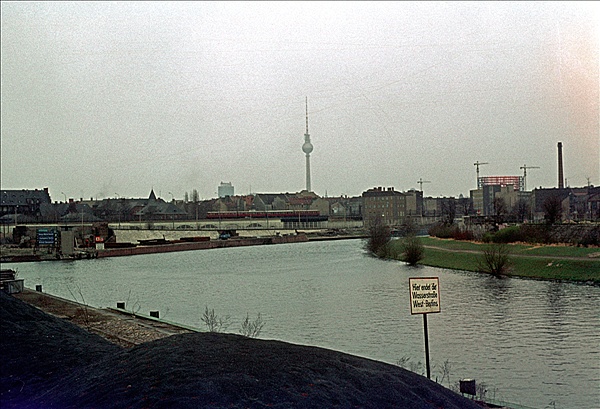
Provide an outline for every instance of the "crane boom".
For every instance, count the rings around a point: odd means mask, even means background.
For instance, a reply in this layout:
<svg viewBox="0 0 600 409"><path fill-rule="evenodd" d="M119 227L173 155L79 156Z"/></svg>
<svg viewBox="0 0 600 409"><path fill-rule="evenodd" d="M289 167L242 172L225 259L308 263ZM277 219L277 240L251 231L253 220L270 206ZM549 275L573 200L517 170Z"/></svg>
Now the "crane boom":
<svg viewBox="0 0 600 409"><path fill-rule="evenodd" d="M419 185L420 183L420 190L422 193L423 189L423 183L431 183L430 181L422 180L422 178L420 178L417 182Z"/></svg>
<svg viewBox="0 0 600 409"><path fill-rule="evenodd" d="M473 164L476 166L477 180L477 187L479 190L479 166L481 165L490 164L486 162L480 162L478 161Z"/></svg>
<svg viewBox="0 0 600 409"><path fill-rule="evenodd" d="M519 168L524 170L523 183L523 188L526 192L526 183L527 169L540 169L540 167L536 166L528 166L525 164Z"/></svg>

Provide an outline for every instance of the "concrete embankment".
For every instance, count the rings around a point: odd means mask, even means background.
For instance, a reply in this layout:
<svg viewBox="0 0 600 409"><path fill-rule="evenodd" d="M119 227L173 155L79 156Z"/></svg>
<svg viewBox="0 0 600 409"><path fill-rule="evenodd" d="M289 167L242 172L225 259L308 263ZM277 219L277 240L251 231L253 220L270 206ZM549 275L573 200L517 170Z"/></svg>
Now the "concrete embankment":
<svg viewBox="0 0 600 409"><path fill-rule="evenodd" d="M21 292L13 294L13 296L47 313L70 322L123 347L131 347L146 342L177 334L196 332L188 327L136 313L128 309L110 308L96 308L39 291L24 288Z"/></svg>

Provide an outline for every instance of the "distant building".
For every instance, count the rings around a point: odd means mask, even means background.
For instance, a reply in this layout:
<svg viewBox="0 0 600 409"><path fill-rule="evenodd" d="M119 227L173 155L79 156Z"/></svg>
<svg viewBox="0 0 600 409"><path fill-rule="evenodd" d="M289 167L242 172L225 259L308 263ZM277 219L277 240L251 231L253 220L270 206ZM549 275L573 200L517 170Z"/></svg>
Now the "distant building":
<svg viewBox="0 0 600 409"><path fill-rule="evenodd" d="M379 217L383 220L384 224L391 226L403 223L406 213L406 194L396 191L391 187L386 188L382 187L376 187L363 192L362 196L364 201L363 216L366 224Z"/></svg>
<svg viewBox="0 0 600 409"><path fill-rule="evenodd" d="M523 176L487 176L478 178L478 189L469 191L475 213L480 216L488 216L493 215L495 211L494 206L494 200L497 194L498 194L503 190L524 191L524 180Z"/></svg>
<svg viewBox="0 0 600 409"><path fill-rule="evenodd" d="M329 214L331 219L362 220L363 199L362 196L353 197L343 196L338 197L332 197L324 198L329 204Z"/></svg>
<svg viewBox="0 0 600 409"><path fill-rule="evenodd" d="M228 196L234 196L234 187L233 187L231 182L221 182L219 186L218 187L218 197L220 198L224 198Z"/></svg>
<svg viewBox="0 0 600 409"><path fill-rule="evenodd" d="M590 187L544 188L537 188L532 191L531 202L531 207L535 221L543 221L545 214L544 204L547 200L555 198L560 200L562 207L562 219L575 221L592 220L596 220L600 219L600 187L588 186Z"/></svg>
<svg viewBox="0 0 600 409"><path fill-rule="evenodd" d="M172 220L187 219L187 213L172 202L166 202L161 198L156 198L153 190L152 189L147 201L145 201L145 205L134 214L140 220L150 221L157 220Z"/></svg>
<svg viewBox="0 0 600 409"><path fill-rule="evenodd" d="M480 189L484 186L505 186L512 185L514 189L520 191L524 190L524 176L485 176L478 178L478 188Z"/></svg>
<svg viewBox="0 0 600 409"><path fill-rule="evenodd" d="M12 215L13 218L16 213L31 218L37 218L41 217L41 212L40 208L44 205L52 203L47 187L41 190L36 189L32 190L28 190L24 189L20 190L0 190L0 217L7 215Z"/></svg>
<svg viewBox="0 0 600 409"><path fill-rule="evenodd" d="M423 192L415 190L416 189L412 189L404 193L406 196L406 212L407 216L419 218L423 215Z"/></svg>

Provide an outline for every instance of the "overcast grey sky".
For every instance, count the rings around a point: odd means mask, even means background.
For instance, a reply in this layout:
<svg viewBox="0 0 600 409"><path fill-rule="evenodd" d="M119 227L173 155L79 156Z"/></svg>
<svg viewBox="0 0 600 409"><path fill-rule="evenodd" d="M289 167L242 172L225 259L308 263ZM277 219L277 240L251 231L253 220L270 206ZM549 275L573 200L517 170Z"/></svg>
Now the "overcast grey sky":
<svg viewBox="0 0 600 409"><path fill-rule="evenodd" d="M398 190L419 189L418 178L432 182L423 185L425 195L467 195L476 185L475 161L490 163L480 167L481 175L522 175L521 165L541 167L528 171L527 186L557 187L557 141L563 142L565 176L570 186L600 185L599 86L599 9L597 2L315 2L2 2L2 64L1 189L49 187L53 201L68 198L146 197L151 189L169 201L197 188L202 199L215 197L220 181L231 182L239 195L251 192L297 192L304 188L305 96L309 104L309 130L314 148L311 158L313 190L320 195L357 195L374 186L393 186Z"/></svg>

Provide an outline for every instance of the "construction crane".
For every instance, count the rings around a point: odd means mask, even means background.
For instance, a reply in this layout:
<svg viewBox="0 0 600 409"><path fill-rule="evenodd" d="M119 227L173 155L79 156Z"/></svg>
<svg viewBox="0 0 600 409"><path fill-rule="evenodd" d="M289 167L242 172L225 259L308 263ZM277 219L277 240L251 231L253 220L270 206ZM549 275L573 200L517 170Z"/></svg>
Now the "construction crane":
<svg viewBox="0 0 600 409"><path fill-rule="evenodd" d="M423 189L423 183L432 183L429 181L425 181L421 179L423 178L420 178L418 182L417 180L417 183L420 184L420 190L422 193Z"/></svg>
<svg viewBox="0 0 600 409"><path fill-rule="evenodd" d="M480 162L478 161L473 164L476 166L477 178L477 189L479 189L479 166L481 165L490 164L486 162Z"/></svg>
<svg viewBox="0 0 600 409"><path fill-rule="evenodd" d="M519 168L524 170L523 183L523 190L526 191L526 181L527 169L538 169L541 167L533 166L528 166L524 164L524 165Z"/></svg>

